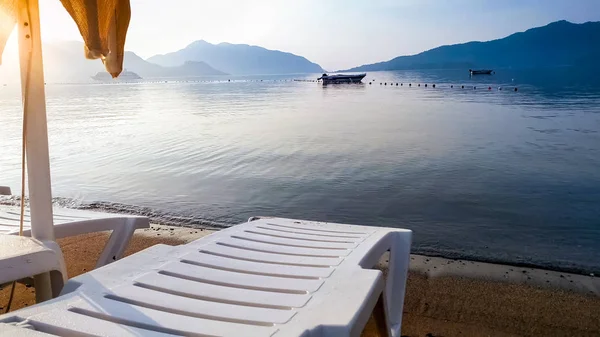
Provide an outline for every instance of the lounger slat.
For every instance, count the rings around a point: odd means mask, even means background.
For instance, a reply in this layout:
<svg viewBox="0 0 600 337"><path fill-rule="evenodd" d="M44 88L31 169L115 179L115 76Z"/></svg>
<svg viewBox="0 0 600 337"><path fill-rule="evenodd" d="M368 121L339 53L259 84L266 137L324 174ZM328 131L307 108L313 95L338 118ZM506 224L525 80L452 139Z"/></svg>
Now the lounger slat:
<svg viewBox="0 0 600 337"><path fill-rule="evenodd" d="M212 244L201 248L207 252L224 256L261 262L266 262L276 264L299 265L322 266L337 266L344 259L337 257L323 257L287 255L268 253L244 249L216 244Z"/></svg>
<svg viewBox="0 0 600 337"><path fill-rule="evenodd" d="M278 231L284 233L294 233L310 235L312 237L316 236L326 238L348 238L363 239L369 235L369 234L358 233L330 232L317 231L313 229L300 227L279 225L274 224L270 223L259 223L261 224L256 224L256 228L266 229L274 231Z"/></svg>
<svg viewBox="0 0 600 337"><path fill-rule="evenodd" d="M226 237L228 238L218 239L217 244L227 245L229 246L240 247L244 249L257 251L275 254L301 256L314 257L312 256L323 257L341 257L346 256L352 251L344 249L342 250L323 249L304 247L298 247L279 245L270 244L259 242L241 239L234 237Z"/></svg>
<svg viewBox="0 0 600 337"><path fill-rule="evenodd" d="M288 278L267 276L228 271L198 266L180 262L175 262L164 265L161 269L160 273L200 282L210 283L241 288L280 292L295 293L314 292L323 284L322 280Z"/></svg>
<svg viewBox="0 0 600 337"><path fill-rule="evenodd" d="M310 299L312 295L306 294L294 294L254 290L231 287L199 282L173 277L156 273L149 273L135 280L135 284L163 291L167 291L189 297L208 299L224 302L244 304L250 306L299 308L305 305Z"/></svg>
<svg viewBox="0 0 600 337"><path fill-rule="evenodd" d="M276 245L309 248L317 248L337 250L345 250L354 248L357 244L352 243L324 242L319 242L302 240L285 238L275 237L274 236L258 234L245 230L231 235L231 237L244 239Z"/></svg>
<svg viewBox="0 0 600 337"><path fill-rule="evenodd" d="M125 303L101 297L93 297L74 303L69 306L69 310L82 314L114 322L120 322L150 330L162 332L168 332L172 331L181 334L202 334L210 336L233 336L237 337L241 334L249 336L270 336L278 329L271 326L260 326L238 323L221 321L175 314ZM154 301L160 301L161 297L155 297Z"/></svg>
<svg viewBox="0 0 600 337"><path fill-rule="evenodd" d="M252 307L199 299L176 295L171 294L132 285L127 285L119 287L107 292L108 298L117 300L162 311L173 312L194 317L209 318L213 318L216 320L233 321L239 323L259 325L282 324L290 320L296 312L290 310L259 307Z"/></svg>
<svg viewBox="0 0 600 337"><path fill-rule="evenodd" d="M265 235L275 237L287 239L301 240L305 241L321 243L338 243L357 244L364 240L362 238L337 237L327 236L323 236L319 234L313 235L301 233L295 233L287 231L281 231L274 229L266 227L260 226L255 226L254 228L250 228L246 230L246 232Z"/></svg>
<svg viewBox="0 0 600 337"><path fill-rule="evenodd" d="M205 253L201 251L188 254L181 257L181 260L190 263L228 270L259 274L263 274L277 276L287 276L303 278L321 278L330 276L333 271L332 268L280 265L235 259Z"/></svg>
<svg viewBox="0 0 600 337"><path fill-rule="evenodd" d="M103 337L126 336L163 337L172 337L172 334L161 332L143 329L137 327L119 324L66 310L55 309L28 318L28 323L35 327L39 331L59 336L77 333Z"/></svg>
<svg viewBox="0 0 600 337"><path fill-rule="evenodd" d="M118 220L116 219L145 218L140 216L108 213L90 211L73 209L69 209L57 207L53 209L53 215L54 225L59 224L82 221L105 219ZM20 207L16 206L0 205L0 225L20 226ZM29 230L31 219L30 212L28 208L26 208L24 214L24 224Z"/></svg>
<svg viewBox="0 0 600 337"><path fill-rule="evenodd" d="M348 225L333 223L326 223L310 221L276 218L278 219L263 218L250 223L261 223L303 229L326 233L351 234L364 234L368 235L378 230L374 228L363 226Z"/></svg>
<svg viewBox="0 0 600 337"><path fill-rule="evenodd" d="M20 221L18 217L14 218L9 215L5 213L0 212L0 225L11 226L16 226L18 227L20 225ZM29 220L25 221L24 220L24 225L30 227Z"/></svg>
<svg viewBox="0 0 600 337"><path fill-rule="evenodd" d="M0 233L3 234L15 231L15 230L18 231L19 229L19 225L17 224L16 226L14 225L0 224Z"/></svg>

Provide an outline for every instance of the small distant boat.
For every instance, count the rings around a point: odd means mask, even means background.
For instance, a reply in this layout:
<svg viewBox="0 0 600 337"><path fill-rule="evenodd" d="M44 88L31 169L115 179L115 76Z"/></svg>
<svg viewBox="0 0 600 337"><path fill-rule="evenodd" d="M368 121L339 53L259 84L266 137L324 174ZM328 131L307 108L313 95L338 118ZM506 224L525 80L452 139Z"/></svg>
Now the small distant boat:
<svg viewBox="0 0 600 337"><path fill-rule="evenodd" d="M334 83L357 83L361 82L364 77L366 77L366 73L358 74L339 74L329 75L325 73L322 76L316 80L322 80L323 84Z"/></svg>
<svg viewBox="0 0 600 337"><path fill-rule="evenodd" d="M475 70L469 69L470 74L473 75L489 75L493 73L493 70L485 69Z"/></svg>

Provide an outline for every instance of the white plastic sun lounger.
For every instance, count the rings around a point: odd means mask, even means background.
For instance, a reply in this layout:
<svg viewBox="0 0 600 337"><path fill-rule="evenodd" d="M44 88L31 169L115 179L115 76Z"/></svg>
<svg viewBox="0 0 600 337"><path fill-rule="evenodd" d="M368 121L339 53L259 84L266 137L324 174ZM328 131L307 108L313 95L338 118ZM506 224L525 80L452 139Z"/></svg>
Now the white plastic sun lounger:
<svg viewBox="0 0 600 337"><path fill-rule="evenodd" d="M54 208L54 227L56 239L85 234L104 231L112 231L109 239L95 266L99 267L121 258L135 230L149 227L149 219L146 217L130 215L116 214L60 208ZM19 227L20 211L19 207L0 205L0 234L19 235ZM31 236L29 211L26 211L25 215L23 235L27 236Z"/></svg>
<svg viewBox="0 0 600 337"><path fill-rule="evenodd" d="M149 221L148 217L130 215L116 214L60 208L57 207L53 209L54 216L54 230L56 238L61 238L103 231L112 231L109 239L95 266L99 267L121 258L133 234L136 229L149 227ZM0 234L19 235L20 212L20 208L17 206L0 205ZM26 237L31 235L29 210L25 210L24 229L23 233ZM9 188L4 191L10 193Z"/></svg>
<svg viewBox="0 0 600 337"><path fill-rule="evenodd" d="M374 308L380 330L399 337L412 234L410 230L344 225L275 218L253 218L250 222L232 227L185 245L175 246L158 245L108 265L69 280L59 298L0 316L0 336L43 336L50 334L61 336L267 336L359 336ZM381 271L371 269L385 251L390 251L389 272L385 281Z"/></svg>

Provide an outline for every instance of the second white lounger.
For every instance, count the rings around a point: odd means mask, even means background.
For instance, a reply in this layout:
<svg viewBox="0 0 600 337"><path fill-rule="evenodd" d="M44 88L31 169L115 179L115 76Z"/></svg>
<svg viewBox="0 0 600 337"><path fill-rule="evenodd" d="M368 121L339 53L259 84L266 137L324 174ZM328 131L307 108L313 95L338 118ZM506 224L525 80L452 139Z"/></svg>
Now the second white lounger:
<svg viewBox="0 0 600 337"><path fill-rule="evenodd" d="M112 231L111 235L104 248L97 262L96 267L99 267L121 258L135 230L149 227L149 220L147 217L121 214L116 214L88 211L60 208L57 207L53 209L54 232L57 239L67 237L90 233L105 231ZM12 206L0 205L0 234L19 235L20 209L18 206ZM24 236L30 236L30 220L29 211L26 209L24 220Z"/></svg>

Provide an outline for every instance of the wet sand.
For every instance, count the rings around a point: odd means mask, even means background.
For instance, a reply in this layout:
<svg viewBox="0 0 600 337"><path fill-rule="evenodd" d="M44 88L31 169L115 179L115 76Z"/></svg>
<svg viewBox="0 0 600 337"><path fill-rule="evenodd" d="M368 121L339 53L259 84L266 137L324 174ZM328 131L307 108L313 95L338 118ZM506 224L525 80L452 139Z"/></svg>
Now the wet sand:
<svg viewBox="0 0 600 337"><path fill-rule="evenodd" d="M600 277L596 277L563 273L545 270L412 255L411 260L411 270L408 281L404 312L402 336L600 336ZM108 236L104 232L59 240L67 263L70 278L92 269L99 254ZM127 255L159 243L174 245L183 244L213 232L208 230L153 225L151 229L137 231L128 248ZM34 289L18 283L12 310L34 304ZM9 286L0 291L0 305L2 312L8 300ZM377 336L374 324L370 320L362 336ZM385 271L385 256L378 267Z"/></svg>

